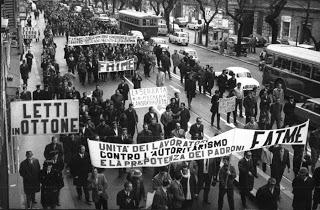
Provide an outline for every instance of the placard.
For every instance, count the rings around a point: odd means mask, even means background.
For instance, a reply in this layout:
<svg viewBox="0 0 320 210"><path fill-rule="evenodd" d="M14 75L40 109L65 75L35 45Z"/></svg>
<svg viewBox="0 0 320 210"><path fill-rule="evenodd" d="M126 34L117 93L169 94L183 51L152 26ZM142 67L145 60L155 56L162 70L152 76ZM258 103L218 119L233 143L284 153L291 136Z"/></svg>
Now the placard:
<svg viewBox="0 0 320 210"><path fill-rule="evenodd" d="M98 141L88 140L89 150L92 164L94 167L105 168L143 167L165 166L173 162L195 160L225 156L235 153L281 144L288 145L306 145L309 121L298 125L282 129L266 130L252 130L235 128L220 134L207 140L192 140L176 138L172 138L149 143L139 144L121 144L107 143Z"/></svg>
<svg viewBox="0 0 320 210"><path fill-rule="evenodd" d="M220 98L219 101L219 107L218 109L219 113L226 113L230 112L235 111L236 100L236 96L232 96L234 97L224 98Z"/></svg>
<svg viewBox="0 0 320 210"><path fill-rule="evenodd" d="M161 106L165 107L169 104L168 97L167 87L154 87L152 88L151 88L130 89L130 93L131 101L134 107L137 108L147 107L154 106Z"/></svg>
<svg viewBox="0 0 320 210"><path fill-rule="evenodd" d="M17 101L11 102L11 134L14 136L41 135L63 134L74 133L79 133L79 100L35 100L33 101Z"/></svg>
<svg viewBox="0 0 320 210"><path fill-rule="evenodd" d="M114 72L125 71L130 70L134 70L134 58L122 61L99 61L99 73Z"/></svg>
<svg viewBox="0 0 320 210"><path fill-rule="evenodd" d="M68 38L68 45L71 46L87 45L100 44L136 44L137 42L137 38L134 36L125 35L115 34L101 34L97 35L85 36L80 36L72 37L72 36Z"/></svg>
<svg viewBox="0 0 320 210"><path fill-rule="evenodd" d="M31 27L23 27L23 39L36 39L37 37L37 30L36 32L35 28Z"/></svg>

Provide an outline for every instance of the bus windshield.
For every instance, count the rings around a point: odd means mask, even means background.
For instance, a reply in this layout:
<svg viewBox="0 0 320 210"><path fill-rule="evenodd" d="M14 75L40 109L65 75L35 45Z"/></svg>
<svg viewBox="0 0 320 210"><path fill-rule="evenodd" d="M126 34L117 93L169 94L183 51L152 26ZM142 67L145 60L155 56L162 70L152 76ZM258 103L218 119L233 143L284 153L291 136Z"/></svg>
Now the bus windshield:
<svg viewBox="0 0 320 210"><path fill-rule="evenodd" d="M242 77L251 78L252 77L250 72L240 72L242 73L237 73L237 77Z"/></svg>

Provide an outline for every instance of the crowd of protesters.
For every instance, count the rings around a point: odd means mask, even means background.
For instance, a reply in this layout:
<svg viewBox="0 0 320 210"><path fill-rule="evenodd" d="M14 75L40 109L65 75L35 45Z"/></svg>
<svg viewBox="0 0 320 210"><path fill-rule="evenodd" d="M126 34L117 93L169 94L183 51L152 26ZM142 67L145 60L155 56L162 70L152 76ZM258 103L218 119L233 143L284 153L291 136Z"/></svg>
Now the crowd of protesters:
<svg viewBox="0 0 320 210"><path fill-rule="evenodd" d="M41 191L41 203L44 208L53 208L60 205L59 192L64 186L62 170L70 171L80 202L83 194L88 205L94 202L96 209L108 209L108 181L102 169L92 168L88 148L87 139L121 144L146 143L173 137L186 138L186 131L190 134L192 140L204 139L204 127L199 116L189 129L191 102L196 95L197 83L200 93L213 95L211 101L211 126L217 115L217 128L220 129L219 98L236 96L236 111L232 113L235 126L238 108L241 118L243 106L246 119L245 129L271 129L276 121L277 128L291 126L296 123L294 116L295 102L292 96L287 102L284 98L284 92L280 84L274 89L269 85L258 93L256 89L249 91L244 91L233 75L229 80L225 71L215 80L214 68L208 65L202 68L190 55L178 60L176 51L172 54L156 45L151 53L142 50L143 41L139 41L136 45L108 45L104 44L72 47L65 46L65 57L69 72L61 77L58 64L55 60L55 44L52 38L58 34L69 36L89 35L103 33L119 33L116 28L89 20L79 15L70 15L57 8L44 8L47 21L43 42L42 66L44 77L44 89L39 85L32 94L26 89L27 79L24 79L24 87L19 99L29 100L79 99L80 127L79 134L61 135L59 144L57 137L52 137L52 142L45 147L44 152L45 161L42 170L38 160L33 157L32 151L27 151L26 158L20 165L20 174L23 178L27 209L32 207L35 201L35 193ZM203 188L202 200L204 204L210 204L209 192L211 187L218 185L218 210L222 209L224 196L227 193L229 209L234 209L234 180L237 176L235 168L230 162L230 157L224 157L174 163L164 167L158 167L144 170L153 170L152 187L155 192L151 209L192 209L192 204L198 197ZM86 91L81 95L71 81L77 71L81 84L107 80L107 75L98 74L98 61L111 60L122 60L134 57L136 71L143 64L145 78L149 77L153 66L158 66L157 86L163 86L166 74L171 78L171 66L174 74L179 68L182 82L184 84L187 97L187 104L181 101L178 93L171 99L164 113L159 116L152 106L142 118L137 114L132 104L125 102L128 100L129 86L121 73L110 73L112 78L119 76L121 81L113 95L106 96L98 84L90 96ZM277 209L280 192L280 183L285 169L292 169L288 150L280 145L272 147L245 152L244 157L238 162L239 176L239 183L242 205L246 207L246 198L253 187L254 179L257 175L257 164L262 163L262 169L266 172L266 164L270 164L271 176L267 184L258 189L256 198L261 209ZM320 152L320 129L311 132L309 142L313 156L307 157L304 146L294 146L293 169L295 176L293 183L293 210L311 209L312 199L312 191L314 190L312 209L316 209L319 202L319 167L314 169ZM147 195L143 180L144 169L118 169L119 177L127 176L123 188L117 195L116 202L120 209L139 209ZM29 51L21 68L30 73L33 57ZM132 77L134 88L140 88L142 78L137 72ZM143 121L143 130L136 134L138 121ZM211 93L216 80L218 89ZM309 177L309 164L314 177ZM282 124L282 111L286 115ZM274 155L270 163L270 152ZM66 19L68 28L64 28ZM231 113L228 113L228 124L230 117Z"/></svg>

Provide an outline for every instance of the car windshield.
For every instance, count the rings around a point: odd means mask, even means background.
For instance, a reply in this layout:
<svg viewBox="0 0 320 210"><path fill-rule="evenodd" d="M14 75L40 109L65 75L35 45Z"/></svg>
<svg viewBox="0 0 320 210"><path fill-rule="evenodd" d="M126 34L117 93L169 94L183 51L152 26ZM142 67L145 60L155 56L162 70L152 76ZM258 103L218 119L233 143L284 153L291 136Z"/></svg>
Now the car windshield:
<svg viewBox="0 0 320 210"><path fill-rule="evenodd" d="M251 78L252 77L250 72L239 72L241 73L237 73L237 77L244 77Z"/></svg>
<svg viewBox="0 0 320 210"><path fill-rule="evenodd" d="M182 33L184 34L179 34L179 37L187 37L187 34L186 34Z"/></svg>

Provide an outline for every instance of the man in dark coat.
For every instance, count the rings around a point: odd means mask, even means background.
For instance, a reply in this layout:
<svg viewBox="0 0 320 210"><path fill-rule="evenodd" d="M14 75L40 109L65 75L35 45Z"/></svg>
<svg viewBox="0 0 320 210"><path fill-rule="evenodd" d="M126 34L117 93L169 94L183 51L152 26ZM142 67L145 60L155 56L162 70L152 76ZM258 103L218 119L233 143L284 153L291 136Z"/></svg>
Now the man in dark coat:
<svg viewBox="0 0 320 210"><path fill-rule="evenodd" d="M35 198L35 193L40 191L40 165L38 160L32 157L33 155L32 151L27 151L26 154L26 158L25 160L21 162L19 170L20 176L22 176L23 180L24 191L26 195L26 207L27 209L32 208L32 203L36 203Z"/></svg>
<svg viewBox="0 0 320 210"><path fill-rule="evenodd" d="M43 91L39 88L42 86L38 85L37 84L36 89L37 90L33 91L33 100L42 100L43 98Z"/></svg>
<svg viewBox="0 0 320 210"><path fill-rule="evenodd" d="M105 119L100 119L100 123L96 128L96 132L100 138L101 141L106 142L107 142L107 138L111 135L111 128L106 123Z"/></svg>
<svg viewBox="0 0 320 210"><path fill-rule="evenodd" d="M223 70L221 75L219 75L217 80L220 94L222 96L227 88L228 78L226 72L226 70Z"/></svg>
<svg viewBox="0 0 320 210"><path fill-rule="evenodd" d="M79 151L79 153L74 156L71 162L70 167L71 171L70 171L73 177L73 182L76 187L78 198L80 201L82 198L82 189L83 189L87 203L90 204L91 201L90 201L88 188L87 183L88 174L91 170L91 166L90 159L88 153L86 153L85 146L81 145Z"/></svg>
<svg viewBox="0 0 320 210"><path fill-rule="evenodd" d="M197 161L198 169L198 189L197 187L196 198L201 190L202 189L204 189L203 201L204 203L209 204L210 204L208 197L210 189L212 183L216 181L217 168L216 167L216 159L212 158L208 158L206 159L202 159ZM203 187L204 184L204 188Z"/></svg>
<svg viewBox="0 0 320 210"><path fill-rule="evenodd" d="M196 122L196 123L191 126L190 129L189 134L190 132L191 138L192 140L203 139L204 135L204 126L203 126L201 117L197 117Z"/></svg>
<svg viewBox="0 0 320 210"><path fill-rule="evenodd" d="M137 138L137 144L146 143L152 142L153 138L152 140L152 133L149 129L147 124L145 124L143 125L143 129L142 131L138 133Z"/></svg>
<svg viewBox="0 0 320 210"><path fill-rule="evenodd" d="M144 115L144 124L149 124L147 125L151 124L152 117L153 118L157 119L156 120L156 122L158 122L158 118L157 114L156 114L154 109L153 107L149 107L149 111Z"/></svg>
<svg viewBox="0 0 320 210"><path fill-rule="evenodd" d="M116 93L111 96L111 101L112 99L115 108L119 110L123 105L123 100L124 100L123 96L118 89L114 92Z"/></svg>
<svg viewBox="0 0 320 210"><path fill-rule="evenodd" d="M135 204L134 193L132 192L133 188L132 183L130 182L125 182L124 187L119 193L118 191L116 202L119 207L120 210L130 209L134 209L135 208Z"/></svg>
<svg viewBox="0 0 320 210"><path fill-rule="evenodd" d="M257 104L253 97L253 95L252 91L249 91L247 96L244 98L243 105L245 109L246 121L246 125L249 121L250 123L250 118L252 117L256 117L257 109Z"/></svg>
<svg viewBox="0 0 320 210"><path fill-rule="evenodd" d="M170 57L168 57L166 53L162 53L161 57L161 61L162 67L165 73L168 72L169 77L171 80L171 74L170 70L171 64Z"/></svg>
<svg viewBox="0 0 320 210"><path fill-rule="evenodd" d="M278 208L278 203L280 194L280 190L279 186L276 185L276 180L273 178L269 178L268 183L265 185L259 188L257 192L256 197L258 204L259 208L262 210L277 210Z"/></svg>
<svg viewBox="0 0 320 210"><path fill-rule="evenodd" d="M101 87L98 85L96 85L96 89L93 91L92 96L96 98L100 104L103 100L103 90L99 88Z"/></svg>
<svg viewBox="0 0 320 210"><path fill-rule="evenodd" d="M290 173L290 164L289 151L285 148L280 145L276 145L269 148L269 149L273 154L272 162L270 167L271 169L271 177L275 178L277 183L275 183L279 186L280 183L285 169L287 166L288 170L288 173Z"/></svg>
<svg viewBox="0 0 320 210"><path fill-rule="evenodd" d="M217 115L217 129L220 129L220 115L218 107L219 109L219 101L221 97L219 96L221 96L219 92L219 90L215 90L215 95L212 96L211 101L211 105L212 103L210 111L212 112L211 121L211 126L213 126L215 115Z"/></svg>
<svg viewBox="0 0 320 210"><path fill-rule="evenodd" d="M27 86L28 84L29 73L29 69L28 65L24 59L23 62L20 66L20 72L22 80L23 80L23 84Z"/></svg>
<svg viewBox="0 0 320 210"><path fill-rule="evenodd" d="M118 86L118 90L119 90L123 97L123 103L125 107L125 101L128 100L128 96L129 92L130 89L128 84L127 84L125 79L123 78L122 77L121 82Z"/></svg>
<svg viewBox="0 0 320 210"><path fill-rule="evenodd" d="M52 100L52 91L50 91L48 85L45 85L44 88L42 96L43 101L44 100Z"/></svg>
<svg viewBox="0 0 320 210"><path fill-rule="evenodd" d="M129 108L124 111L126 112L124 112L127 117L127 123L128 133L133 137L135 133L137 122L138 124L138 116L134 108L133 109L133 105L131 102L129 105Z"/></svg>
<svg viewBox="0 0 320 210"><path fill-rule="evenodd" d="M289 99L289 101L285 103L283 110L283 111L285 115L283 127L286 127L288 125L289 127L294 125L295 123L295 108L296 104L293 96L290 96Z"/></svg>
<svg viewBox="0 0 320 210"><path fill-rule="evenodd" d="M25 84L23 87L23 90L20 94L20 99L23 100L31 100L32 99L31 94L31 92L26 90L28 89L27 88Z"/></svg>
<svg viewBox="0 0 320 210"><path fill-rule="evenodd" d="M34 57L30 50L28 50L28 52L25 56L25 57L27 61L28 67L28 71L31 72L32 64L33 57Z"/></svg>
<svg viewBox="0 0 320 210"><path fill-rule="evenodd" d="M241 198L243 207L246 208L246 196L249 195L250 191L252 190L254 179L254 177L257 177L257 174L253 164L252 158L251 160L252 155L250 151L246 151L248 152L245 152L244 157L238 162L239 174L239 185Z"/></svg>
<svg viewBox="0 0 320 210"><path fill-rule="evenodd" d="M170 183L169 180L165 179L162 183L162 186L156 190L153 200L151 209L154 210L165 210L169 209L169 206L170 202L168 188L170 187Z"/></svg>
<svg viewBox="0 0 320 210"><path fill-rule="evenodd" d="M237 81L235 77L235 73L233 73L231 78L229 79L227 83L228 89L230 91L234 89L236 87Z"/></svg>
<svg viewBox="0 0 320 210"><path fill-rule="evenodd" d="M162 131L161 125L156 121L156 118L152 118L151 122L148 126L150 130L152 133L152 141L155 141L160 140L161 135Z"/></svg>
<svg viewBox="0 0 320 210"><path fill-rule="evenodd" d="M186 109L185 104L184 102L181 102L180 108L179 113L180 111L180 120L181 128L184 129L185 133L188 129L188 123L190 119L190 113L188 109Z"/></svg>
<svg viewBox="0 0 320 210"><path fill-rule="evenodd" d="M51 153L53 151L57 151L59 156L60 157L62 158L64 154L64 153L62 145L58 143L58 141L57 137L53 136L52 139L51 143L47 145L46 145L44 153L45 160L46 158L47 160L51 158L50 152Z"/></svg>
<svg viewBox="0 0 320 210"><path fill-rule="evenodd" d="M309 178L308 169L304 167L302 167L299 172L297 177L292 181L293 195L293 200L292 204L293 210L311 210L312 202L312 192L314 188L314 182L313 180L310 176Z"/></svg>

